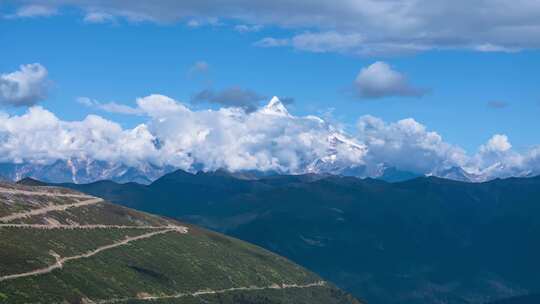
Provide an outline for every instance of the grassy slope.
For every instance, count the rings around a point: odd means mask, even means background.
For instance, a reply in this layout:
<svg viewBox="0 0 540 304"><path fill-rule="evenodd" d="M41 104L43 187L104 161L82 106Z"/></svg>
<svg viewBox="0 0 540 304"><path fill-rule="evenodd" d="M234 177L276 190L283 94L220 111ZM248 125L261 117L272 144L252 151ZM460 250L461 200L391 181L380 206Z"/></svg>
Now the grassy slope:
<svg viewBox="0 0 540 304"><path fill-rule="evenodd" d="M67 262L64 267L47 274L4 281L0 281L0 303L90 303L88 299L135 298L141 294L164 295L194 292L207 289L220 290L234 287L267 286L274 284L306 284L317 282L320 278L283 258L247 243L194 227L190 226L187 234L170 232L108 250L91 257ZM54 263L54 259L48 251L52 250L63 257L84 253L128 236L140 235L149 232L144 229L46 230L0 227L0 276L41 268ZM299 289L249 291L239 291L215 295L162 300L162 303L359 303L330 285ZM167 225L175 222L109 204L102 204L75 209L25 219L18 222L42 224L45 216L63 224L69 221L96 223L131 225ZM10 195L0 194L0 210L6 210ZM15 205L11 202L9 208L24 205L24 200L19 199ZM145 302L132 300L128 303Z"/></svg>

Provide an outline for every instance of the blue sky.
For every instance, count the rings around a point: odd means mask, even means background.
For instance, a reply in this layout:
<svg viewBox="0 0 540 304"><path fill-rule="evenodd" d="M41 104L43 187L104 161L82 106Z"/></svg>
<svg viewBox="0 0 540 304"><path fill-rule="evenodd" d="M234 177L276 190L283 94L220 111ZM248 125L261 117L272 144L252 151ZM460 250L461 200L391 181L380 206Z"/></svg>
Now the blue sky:
<svg viewBox="0 0 540 304"><path fill-rule="evenodd" d="M94 110L82 107L74 101L79 96L86 96L100 100L132 104L136 98L153 93L168 95L182 101L189 101L192 94L206 87L222 88L233 86L248 88L267 96L277 95L295 97L295 103L289 108L295 114L316 114L331 111L335 118L353 126L361 115L370 114L391 121L412 117L438 132L448 141L473 151L495 133L507 134L516 148L525 148L538 143L540 126L540 95L537 75L540 68L540 52L532 50L515 53L490 53L465 50L430 51L414 54L386 56L361 56L346 54L305 52L286 48L258 48L252 44L265 36L280 36L285 30L269 27L255 33L238 33L231 25L190 27L183 23L161 25L148 22L136 23L121 21L116 23L94 24L84 23L79 12L69 12L64 15L47 18L27 18L1 21L0 40L3 55L0 59L1 72L15 71L20 64L38 62L46 67L54 84L49 97L41 104L65 120L80 119ZM373 100L361 100L348 93L359 70L378 60L384 60L396 70L408 76L411 82L429 89L429 94L421 98L392 97ZM196 61L206 61L210 67L206 75L189 76L188 70ZM115 115L114 119L128 126L133 125L137 119L123 115ZM488 106L489 101L499 101L508 104L505 108L495 109ZM23 109L6 109L15 112Z"/></svg>
<svg viewBox="0 0 540 304"><path fill-rule="evenodd" d="M538 86L540 63L539 42L536 35L538 6L534 1L525 1L505 15L507 1L492 5L482 2L490 17L470 15L465 2L456 2L450 10L443 1L429 2L428 10L419 12L364 0L338 2L333 10L327 10L325 1L270 2L265 5L235 0L222 9L208 1L178 3L166 0L152 2L96 1L90 5L84 1L10 1L0 5L0 44L2 48L0 59L0 73L4 75L17 71L21 65L38 63L47 70L47 92L30 103L39 105L66 121L80 121L92 112L130 129L148 120L144 115L126 115L108 112L76 102L79 97L86 97L102 104L112 102L136 108L136 98L157 94L168 96L196 110L223 107L223 102L193 102L193 96L206 89L218 95L221 90L233 87L257 95L261 106L274 95L295 99L287 108L296 116L318 115L354 133L359 119L364 115L372 115L390 123L409 117L439 134L444 140L473 154L495 134L507 135L515 152L529 151L540 143L540 93ZM383 68L385 80L393 74L398 80L381 89L380 84L359 84L357 75L371 67ZM0 102L1 111L13 115L24 114L29 107ZM377 75L366 72L366 80L377 79ZM196 71L196 62L203 63L206 68ZM365 3L369 3L377 9L365 9ZM395 3L415 5L407 0Z"/></svg>

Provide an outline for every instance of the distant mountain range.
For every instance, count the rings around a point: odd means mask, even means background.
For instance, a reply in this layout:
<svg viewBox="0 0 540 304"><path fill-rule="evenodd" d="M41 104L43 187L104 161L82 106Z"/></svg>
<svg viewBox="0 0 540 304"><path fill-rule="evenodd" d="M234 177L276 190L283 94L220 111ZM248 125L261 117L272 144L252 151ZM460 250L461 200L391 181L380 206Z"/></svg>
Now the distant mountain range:
<svg viewBox="0 0 540 304"><path fill-rule="evenodd" d="M65 182L80 183L88 183L100 180L111 180L120 183L134 182L142 184L148 184L167 173L177 170L169 166L161 167L149 164L144 166L127 166L127 165L87 159L70 159L68 160L58 160L50 164L44 164L28 163L16 164L6 163L0 164L0 179L16 181L29 177L43 181L59 183Z"/></svg>
<svg viewBox="0 0 540 304"><path fill-rule="evenodd" d="M54 183L74 183L81 184L104 180L109 180L119 183L135 182L141 184L149 184L166 174L179 169L172 166L158 166L150 164L135 166L88 159L70 159L68 160L58 160L50 164L28 163L15 164L9 163L0 163L0 180L16 181L29 177L39 180ZM368 169L362 166L348 167L344 164L339 164L332 161L331 150L328 157L317 160L308 164L305 171L314 174L327 174L379 179L389 182L400 182L424 176L424 174L403 170L386 164L382 164L376 168ZM468 172L464 169L459 167L451 167L433 172L427 175L464 182L483 182L496 178L496 175L476 175ZM244 176L251 179L275 175L281 175L277 172L264 172L253 170L255 171L242 171L230 173L239 176ZM531 177L530 172L515 172L515 177Z"/></svg>
<svg viewBox="0 0 540 304"><path fill-rule="evenodd" d="M69 184L64 185L130 207L179 219L220 231L277 252L314 271L370 303L413 304L437 303L460 304L479 304L540 291L540 275L538 259L540 255L540 177L499 179L484 183L466 183L433 177L419 177L402 182L390 183L378 180L320 174L255 176L229 173L224 171L194 174L179 170L164 176L147 186L134 183L120 184L108 180L85 185ZM398 181L404 173L388 170L388 175Z"/></svg>

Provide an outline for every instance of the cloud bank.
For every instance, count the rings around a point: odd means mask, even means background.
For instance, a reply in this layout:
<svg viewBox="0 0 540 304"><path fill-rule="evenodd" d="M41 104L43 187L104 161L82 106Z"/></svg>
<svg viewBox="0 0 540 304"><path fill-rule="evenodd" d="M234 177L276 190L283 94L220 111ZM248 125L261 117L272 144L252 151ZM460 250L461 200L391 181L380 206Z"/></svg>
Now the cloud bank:
<svg viewBox="0 0 540 304"><path fill-rule="evenodd" d="M508 137L502 134L495 135L474 154L470 155L459 147L446 142L440 135L411 118L389 123L372 116L360 117L355 132L349 133L315 116L298 117L290 114L282 103L276 97L267 105L251 112L235 107L225 107L218 110L192 110L184 104L164 95L150 95L136 100L136 107L131 107L137 114L146 116L148 121L131 129L126 129L114 122L92 114L80 121L64 121L40 106L32 106L21 116L0 114L0 162L23 162L46 163L74 158L91 159L135 166L153 165L160 166L167 165L187 170L216 170L222 168L234 171L255 170L297 174L311 172L324 172L341 173L353 170L361 176L378 176L381 166L392 166L399 169L424 174L434 174L453 168L462 168L480 180L497 177L518 176L540 174L540 147L521 153L514 151Z"/></svg>
<svg viewBox="0 0 540 304"><path fill-rule="evenodd" d="M525 49L538 49L540 45L540 2L533 0L469 0L420 0L383 1L375 0L348 0L329 2L325 0L288 0L258 1L236 0L221 2L206 0L187 0L183 1L167 0L143 1L105 0L28 0L10 15L50 15L62 7L76 7L83 11L88 22L101 22L117 18L135 22L154 22L163 24L183 22L191 26L231 24L232 28L242 32L259 30L261 26L270 27L274 26L294 30L286 37L268 37L259 45L270 46L289 46L301 50L317 52L340 52L363 55L398 54L437 49L467 49L482 52L513 52Z"/></svg>
<svg viewBox="0 0 540 304"><path fill-rule="evenodd" d="M148 116L148 122L131 129L124 129L117 123L92 115L81 121L70 122L61 120L52 113L38 106L32 107L23 116L0 115L0 162L51 162L56 159L87 158L112 162L119 162L134 166L149 162L158 166L169 165L185 169L201 168L205 170L224 168L231 170L256 170L301 173L312 161L325 156L329 150L336 149L336 159L346 159L352 163L361 163L363 151L351 151L342 144L333 145L331 141L332 134L341 132L316 117L297 117L290 115L279 101L248 114L239 108L223 108L219 110L192 111L183 104L163 95L151 95L137 100L137 110Z"/></svg>

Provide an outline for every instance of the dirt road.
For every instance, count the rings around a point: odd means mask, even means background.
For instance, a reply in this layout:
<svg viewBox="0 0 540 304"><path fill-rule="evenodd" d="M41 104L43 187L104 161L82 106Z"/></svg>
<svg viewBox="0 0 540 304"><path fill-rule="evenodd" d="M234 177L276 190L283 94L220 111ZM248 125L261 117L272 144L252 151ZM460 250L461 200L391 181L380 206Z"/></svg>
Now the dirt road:
<svg viewBox="0 0 540 304"><path fill-rule="evenodd" d="M93 198L87 200L76 203L71 204L59 205L50 205L46 207L32 210L13 214L6 216L0 218L0 222L6 223L18 219L25 218L37 215L45 214L54 211L64 211L68 209L97 204L103 202L103 199L99 198Z"/></svg>
<svg viewBox="0 0 540 304"><path fill-rule="evenodd" d="M186 233L186 227L180 227L182 226L175 227L171 226L166 229L152 232L133 237L128 237L120 241L115 242L111 244L103 246L89 252L82 254L74 256L68 257L61 257L53 253L56 259L56 263L44 268L22 273L2 276L0 276L0 282L20 278L40 275L52 272L53 270L62 268L65 263L71 261L91 257L101 252L112 249L118 247L123 246L135 241L150 238L154 236L175 231L182 233Z"/></svg>
<svg viewBox="0 0 540 304"><path fill-rule="evenodd" d="M206 295L224 294L225 293L240 291L251 291L272 290L295 289L322 287L327 285L327 283L323 281L306 284L274 284L267 286L257 286L239 287L217 290L208 289L187 293L181 293L170 295L163 295L157 296L148 295L131 298L114 299L93 301L89 303L104 304L124 303L132 301L154 301L170 299L176 299L186 297L194 297Z"/></svg>

